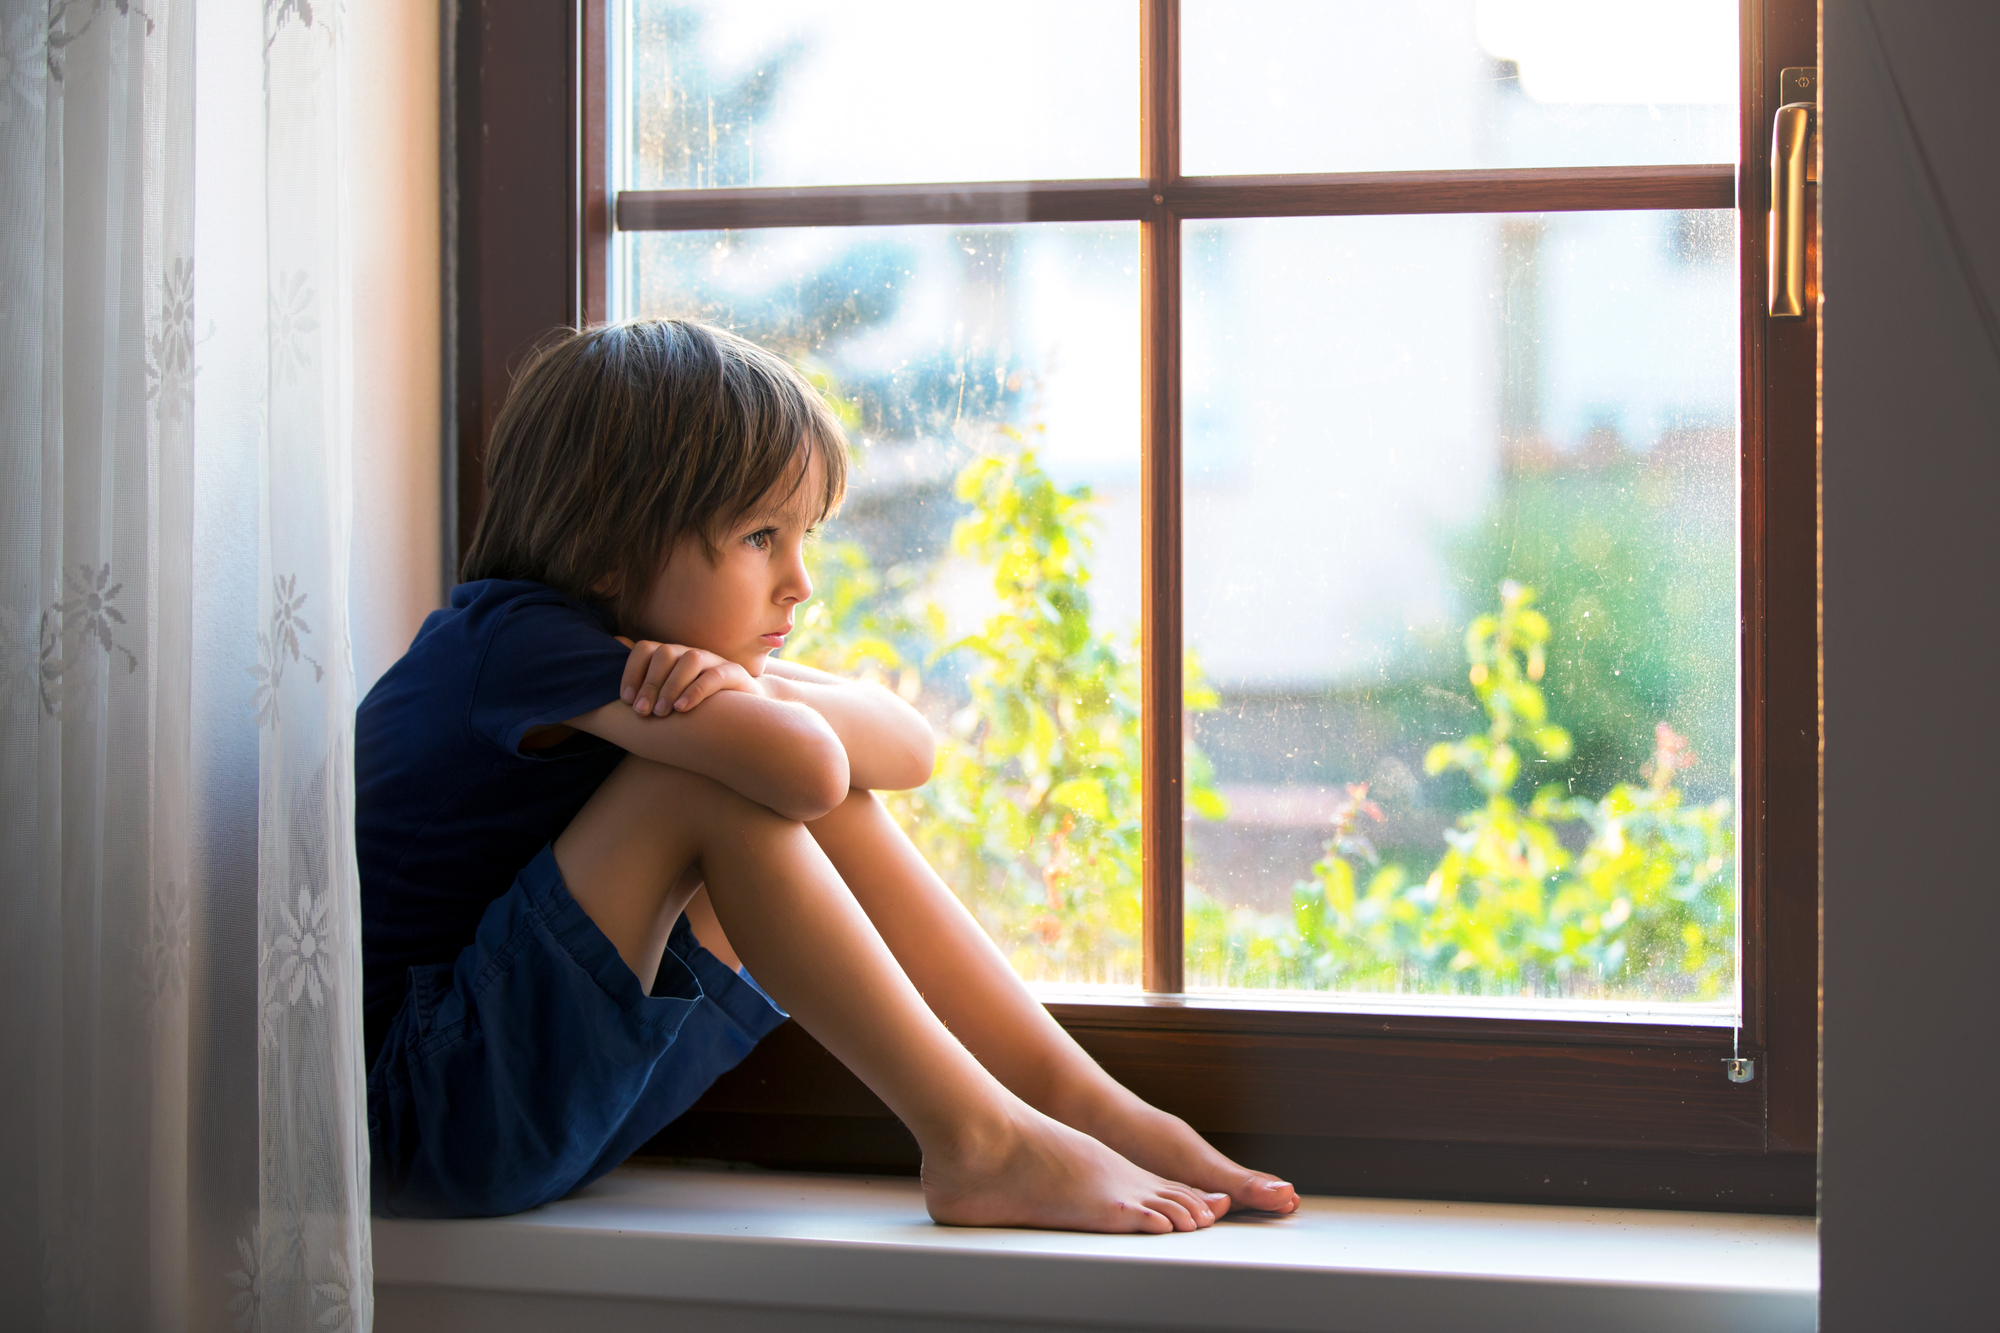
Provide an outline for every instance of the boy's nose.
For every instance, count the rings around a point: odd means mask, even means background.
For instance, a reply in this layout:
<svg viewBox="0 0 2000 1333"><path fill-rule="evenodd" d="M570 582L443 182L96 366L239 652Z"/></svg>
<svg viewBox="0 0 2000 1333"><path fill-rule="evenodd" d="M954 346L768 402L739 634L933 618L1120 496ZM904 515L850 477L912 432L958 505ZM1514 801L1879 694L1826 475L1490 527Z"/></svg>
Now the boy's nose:
<svg viewBox="0 0 2000 1333"><path fill-rule="evenodd" d="M788 603L799 603L809 599L813 591L813 585L801 559L793 567L779 589L779 599Z"/></svg>

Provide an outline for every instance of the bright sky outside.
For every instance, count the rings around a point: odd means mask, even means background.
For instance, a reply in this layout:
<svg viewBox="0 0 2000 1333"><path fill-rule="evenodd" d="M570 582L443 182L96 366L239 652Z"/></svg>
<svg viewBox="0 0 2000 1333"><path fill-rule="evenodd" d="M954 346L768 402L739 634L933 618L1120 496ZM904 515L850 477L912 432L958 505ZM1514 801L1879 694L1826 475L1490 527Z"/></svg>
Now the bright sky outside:
<svg viewBox="0 0 2000 1333"><path fill-rule="evenodd" d="M1231 223L1220 251L1199 223L1189 232L1188 455L1191 483L1271 521L1315 495L1344 494L1343 559L1326 567L1309 631L1272 646L1246 631L1279 609L1248 548L1235 561L1212 549L1189 587L1190 628L1220 679L1301 680L1368 669L1413 625L1459 615L1439 582L1437 535L1476 514L1497 485L1492 219L1379 229L1363 223ZM1733 157L1735 36L1733 0L1632 4L1576 0L1183 0L1183 69L1190 171L1360 169L1633 161L1726 161ZM799 44L770 115L755 128L758 180L769 184L1136 175L1138 6L1129 0L1024 0L1004 11L957 5L765 0L756 5L707 4L699 42L718 89ZM1045 458L1063 482L1089 481L1108 502L1098 593L1109 621L1137 618L1136 238L1079 251L1041 227L1011 262L1005 299L968 285L962 263L937 231L771 233L703 279L744 294L827 265L852 246L885 239L913 247L914 273L894 317L826 349L838 374L878 374L942 345L1024 360L1044 377L1037 419L1048 427ZM1542 423L1562 448L1608 422L1640 450L1675 426L1726 426L1733 416L1733 329L1727 269L1677 269L1664 251L1661 214L1555 218L1540 269L1547 309ZM1518 62L1523 96L1495 83L1494 60ZM1367 235L1366 253L1340 260L1328 243ZM1386 440L1417 454L1393 466ZM1311 487L1282 481L1331 469Z"/></svg>
<svg viewBox="0 0 2000 1333"><path fill-rule="evenodd" d="M1327 794L1336 781L1378 780L1403 818L1440 824L1396 835L1431 845L1453 812L1422 806L1398 707L1366 692L1411 681L1454 655L1467 618L1491 605L1493 585L1467 586L1461 546L1518 547L1494 508L1517 473L1573 472L1571 496L1643 546L1664 523L1684 606L1629 651L1703 662L1658 707L1709 756L1731 750L1736 688L1730 655L1736 341L1733 214L1631 212L1193 221L1184 229L1184 635L1231 706L1289 708L1286 738L1216 731L1201 740L1231 790ZM1183 165L1190 175L1730 162L1737 147L1735 0L1181 0ZM1027 426L1057 483L1091 485L1101 526L1091 565L1094 620L1115 633L1137 624L1140 604L1138 228L1126 224L772 230L678 245L647 241L651 312L686 302L767 322L780 310L829 322L816 356L835 377L892 403L858 486L912 507L1002 420ZM727 146L711 160L658 157L665 184L799 185L1138 175L1137 5L1131 0L1022 0L1011 6L708 0L698 50L645 64L653 97L672 87L701 121L704 76ZM1250 840L1204 847L1201 884L1260 910L1283 909L1323 830L1246 821ZM987 573L948 558L931 575L952 634L972 632L993 607ZM1024 371L1033 391L1005 408L935 416L935 378L956 364L961 385ZM777 75L769 111L745 125L729 93L757 70ZM1606 468L1611 458L1661 460L1645 479ZM1612 566L1570 548L1586 583Z"/></svg>
<svg viewBox="0 0 2000 1333"><path fill-rule="evenodd" d="M1736 100L1736 34L1738 19L1736 0L1670 0L1666 3L1610 3L1605 0L1476 0L1476 32L1480 45L1493 57L1517 61L1526 95L1544 103L1691 103L1730 104Z"/></svg>

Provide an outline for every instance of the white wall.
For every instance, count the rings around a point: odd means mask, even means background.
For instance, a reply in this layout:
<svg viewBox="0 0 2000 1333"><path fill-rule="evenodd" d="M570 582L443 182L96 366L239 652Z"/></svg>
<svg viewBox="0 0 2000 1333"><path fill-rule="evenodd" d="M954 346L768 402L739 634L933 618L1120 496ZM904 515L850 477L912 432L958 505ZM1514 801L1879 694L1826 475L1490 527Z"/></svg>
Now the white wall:
<svg viewBox="0 0 2000 1333"><path fill-rule="evenodd" d="M1824 811L1821 1221L1824 1330L1989 1329L2000 1323L1992 1266L2000 1192L2000 994L1993 954L2000 937L2000 856L1995 853L1993 756L2000 753L1994 679L2000 559L1994 557L1994 510L2000 494L2000 185L1991 169L2000 113L1983 76L2000 39L2000 9L1985 0L1824 0L1824 145Z"/></svg>
<svg viewBox="0 0 2000 1333"><path fill-rule="evenodd" d="M352 247L355 519L350 600L357 690L362 695L407 646L426 613L443 602L441 511L442 445L439 0L347 0L348 72L348 224Z"/></svg>

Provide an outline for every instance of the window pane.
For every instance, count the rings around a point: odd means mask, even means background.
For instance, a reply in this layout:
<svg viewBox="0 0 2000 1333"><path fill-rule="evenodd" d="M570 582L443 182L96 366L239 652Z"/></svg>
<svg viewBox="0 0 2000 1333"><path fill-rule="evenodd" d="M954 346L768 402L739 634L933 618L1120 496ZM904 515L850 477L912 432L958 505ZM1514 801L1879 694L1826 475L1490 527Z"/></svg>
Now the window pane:
<svg viewBox="0 0 2000 1333"><path fill-rule="evenodd" d="M821 383L847 417L857 465L844 508L811 557L816 589L786 656L844 674L872 676L901 691L929 716L941 738L938 774L926 788L888 799L906 830L1030 980L1137 985L1139 975L1138 486L1138 239L1136 223L965 228L930 227L645 234L629 237L634 313L706 318L790 355Z"/></svg>
<svg viewBox="0 0 2000 1333"><path fill-rule="evenodd" d="M1267 0L1182 0L1183 168L1189 175L1728 162L1737 160L1737 0Z"/></svg>
<svg viewBox="0 0 2000 1333"><path fill-rule="evenodd" d="M1188 969L1189 985L1733 1004L1736 804L1737 334L1733 213L1717 212L1250 220L1191 225L1186 244L1185 635L1190 652Z"/></svg>
<svg viewBox="0 0 2000 1333"><path fill-rule="evenodd" d="M1019 0L1004 7L820 0L759 0L756 4L627 0L622 72L627 164L623 189L890 183L1011 179L1132 177L1138 175L1137 6L1128 0Z"/></svg>

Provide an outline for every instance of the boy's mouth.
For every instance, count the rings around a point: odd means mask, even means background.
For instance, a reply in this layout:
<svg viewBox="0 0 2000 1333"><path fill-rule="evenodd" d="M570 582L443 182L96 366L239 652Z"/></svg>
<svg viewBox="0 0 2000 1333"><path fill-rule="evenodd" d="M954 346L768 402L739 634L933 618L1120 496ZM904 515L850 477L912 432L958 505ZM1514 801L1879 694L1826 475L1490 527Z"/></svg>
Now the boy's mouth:
<svg viewBox="0 0 2000 1333"><path fill-rule="evenodd" d="M772 648L781 648L787 636L793 628L789 623L779 631L766 633L760 636L762 642Z"/></svg>

